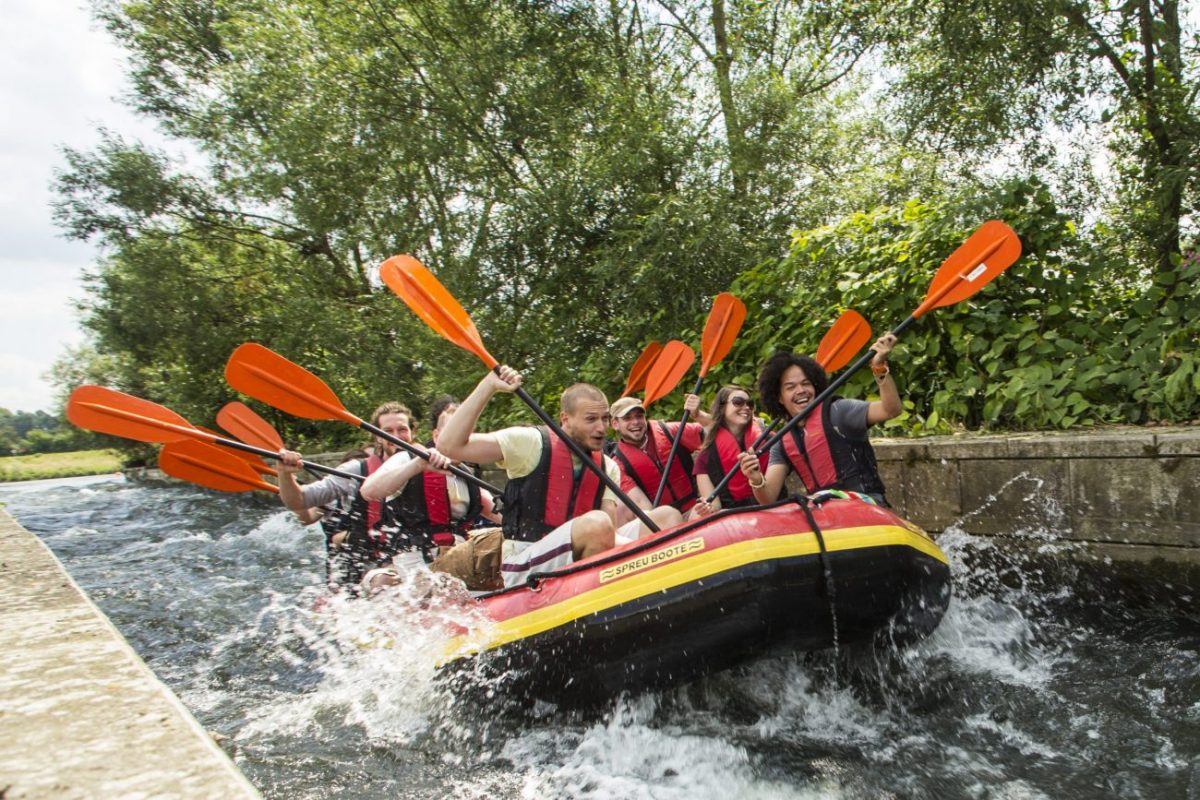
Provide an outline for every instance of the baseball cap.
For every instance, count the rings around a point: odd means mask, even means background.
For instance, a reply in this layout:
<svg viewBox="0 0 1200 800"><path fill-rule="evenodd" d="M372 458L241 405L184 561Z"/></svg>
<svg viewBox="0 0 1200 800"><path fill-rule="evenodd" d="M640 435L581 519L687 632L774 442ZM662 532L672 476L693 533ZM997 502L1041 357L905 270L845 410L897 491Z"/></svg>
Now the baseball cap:
<svg viewBox="0 0 1200 800"><path fill-rule="evenodd" d="M611 405L610 412L611 416L615 418L622 418L635 408L639 408L645 411L643 403L635 397L630 396L626 396L620 398Z"/></svg>

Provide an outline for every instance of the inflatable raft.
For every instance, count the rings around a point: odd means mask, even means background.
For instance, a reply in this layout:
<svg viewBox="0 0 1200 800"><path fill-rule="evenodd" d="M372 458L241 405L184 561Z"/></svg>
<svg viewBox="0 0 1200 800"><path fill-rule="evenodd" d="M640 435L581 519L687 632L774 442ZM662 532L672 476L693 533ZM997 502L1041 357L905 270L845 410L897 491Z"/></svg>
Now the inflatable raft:
<svg viewBox="0 0 1200 800"><path fill-rule="evenodd" d="M575 705L612 698L622 691L673 686L777 648L804 651L883 640L902 644L922 637L935 629L950 601L949 560L925 532L880 506L854 499L831 499L817 503L795 498L767 506L730 510L672 528L553 572L532 576L528 584L481 597L480 601L490 622L453 640L444 672L501 681L504 694Z"/></svg>

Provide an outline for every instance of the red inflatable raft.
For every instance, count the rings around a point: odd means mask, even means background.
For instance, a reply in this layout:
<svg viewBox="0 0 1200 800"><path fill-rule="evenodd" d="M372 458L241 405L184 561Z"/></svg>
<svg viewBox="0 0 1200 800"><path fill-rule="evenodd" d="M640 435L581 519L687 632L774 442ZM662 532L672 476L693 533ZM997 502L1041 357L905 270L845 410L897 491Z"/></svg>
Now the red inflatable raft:
<svg viewBox="0 0 1200 800"><path fill-rule="evenodd" d="M592 702L615 696L620 691L672 686L779 647L805 651L829 647L836 641L847 646L881 639L901 643L923 637L937 626L950 600L949 560L925 532L882 507L855 499L830 499L817 503L792 498L769 506L730 510L644 538L554 572L532 576L528 584L484 596L480 600L492 624L454 640L444 671L501 678L505 693L565 703Z"/></svg>

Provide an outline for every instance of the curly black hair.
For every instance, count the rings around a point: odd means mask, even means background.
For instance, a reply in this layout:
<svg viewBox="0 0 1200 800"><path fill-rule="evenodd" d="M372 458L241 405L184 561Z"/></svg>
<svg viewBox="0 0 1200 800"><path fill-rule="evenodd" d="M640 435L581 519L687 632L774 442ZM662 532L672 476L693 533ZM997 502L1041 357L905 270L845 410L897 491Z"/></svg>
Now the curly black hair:
<svg viewBox="0 0 1200 800"><path fill-rule="evenodd" d="M780 387L783 375L791 366L798 366L813 384L815 392L819 394L827 388L829 382L826 373L819 363L810 357L801 355L788 351L779 351L770 357L761 367L757 382L761 405L773 417L784 417L788 416L780 400Z"/></svg>

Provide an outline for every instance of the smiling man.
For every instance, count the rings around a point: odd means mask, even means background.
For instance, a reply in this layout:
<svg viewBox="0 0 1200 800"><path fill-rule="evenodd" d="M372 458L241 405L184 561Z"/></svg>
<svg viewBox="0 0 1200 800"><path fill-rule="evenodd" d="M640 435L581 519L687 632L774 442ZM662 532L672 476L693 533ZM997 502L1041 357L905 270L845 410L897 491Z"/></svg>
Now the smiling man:
<svg viewBox="0 0 1200 800"><path fill-rule="evenodd" d="M504 551L501 573L506 586L520 585L533 571L552 571L649 532L637 519L617 528L617 496L574 456L569 447L546 427L511 427L488 433L474 432L479 416L495 393L512 393L521 385L521 374L504 365L497 372L489 372L462 404L440 433L439 450L449 458L478 463L495 463L506 471L509 478L504 497ZM607 398L597 387L579 382L565 389L561 397L559 421L562 430L584 450L616 485L621 481L617 464L602 452L610 419ZM673 508L661 507L647 514L662 529L678 523L682 517Z"/></svg>
<svg viewBox="0 0 1200 800"><path fill-rule="evenodd" d="M611 407L612 426L619 437L612 452L621 469L621 488L641 508L650 509L660 483L672 443L681 423L648 419L644 405L637 398L628 396L617 400ZM683 513L688 512L697 501L696 488L692 475L692 453L700 447L705 425L712 421L710 415L699 410L699 396L688 394L683 407L699 422L685 425L679 448L671 465L669 478L661 500ZM618 509L619 518L633 513L622 507Z"/></svg>
<svg viewBox="0 0 1200 800"><path fill-rule="evenodd" d="M883 483L878 474L875 455L868 438L868 427L901 415L903 407L894 378L890 375L889 358L897 339L889 332L874 343L871 364L879 394L879 400L867 401L835 397L825 400L772 448L765 475L761 472L758 460L750 453L742 453L739 464L760 503L778 497L788 474L793 470L798 474L809 494L826 489L837 489L868 494L886 506ZM801 411L828 386L828 378L816 360L789 352L780 352L769 358L760 371L758 389L764 406L773 416L791 418Z"/></svg>

